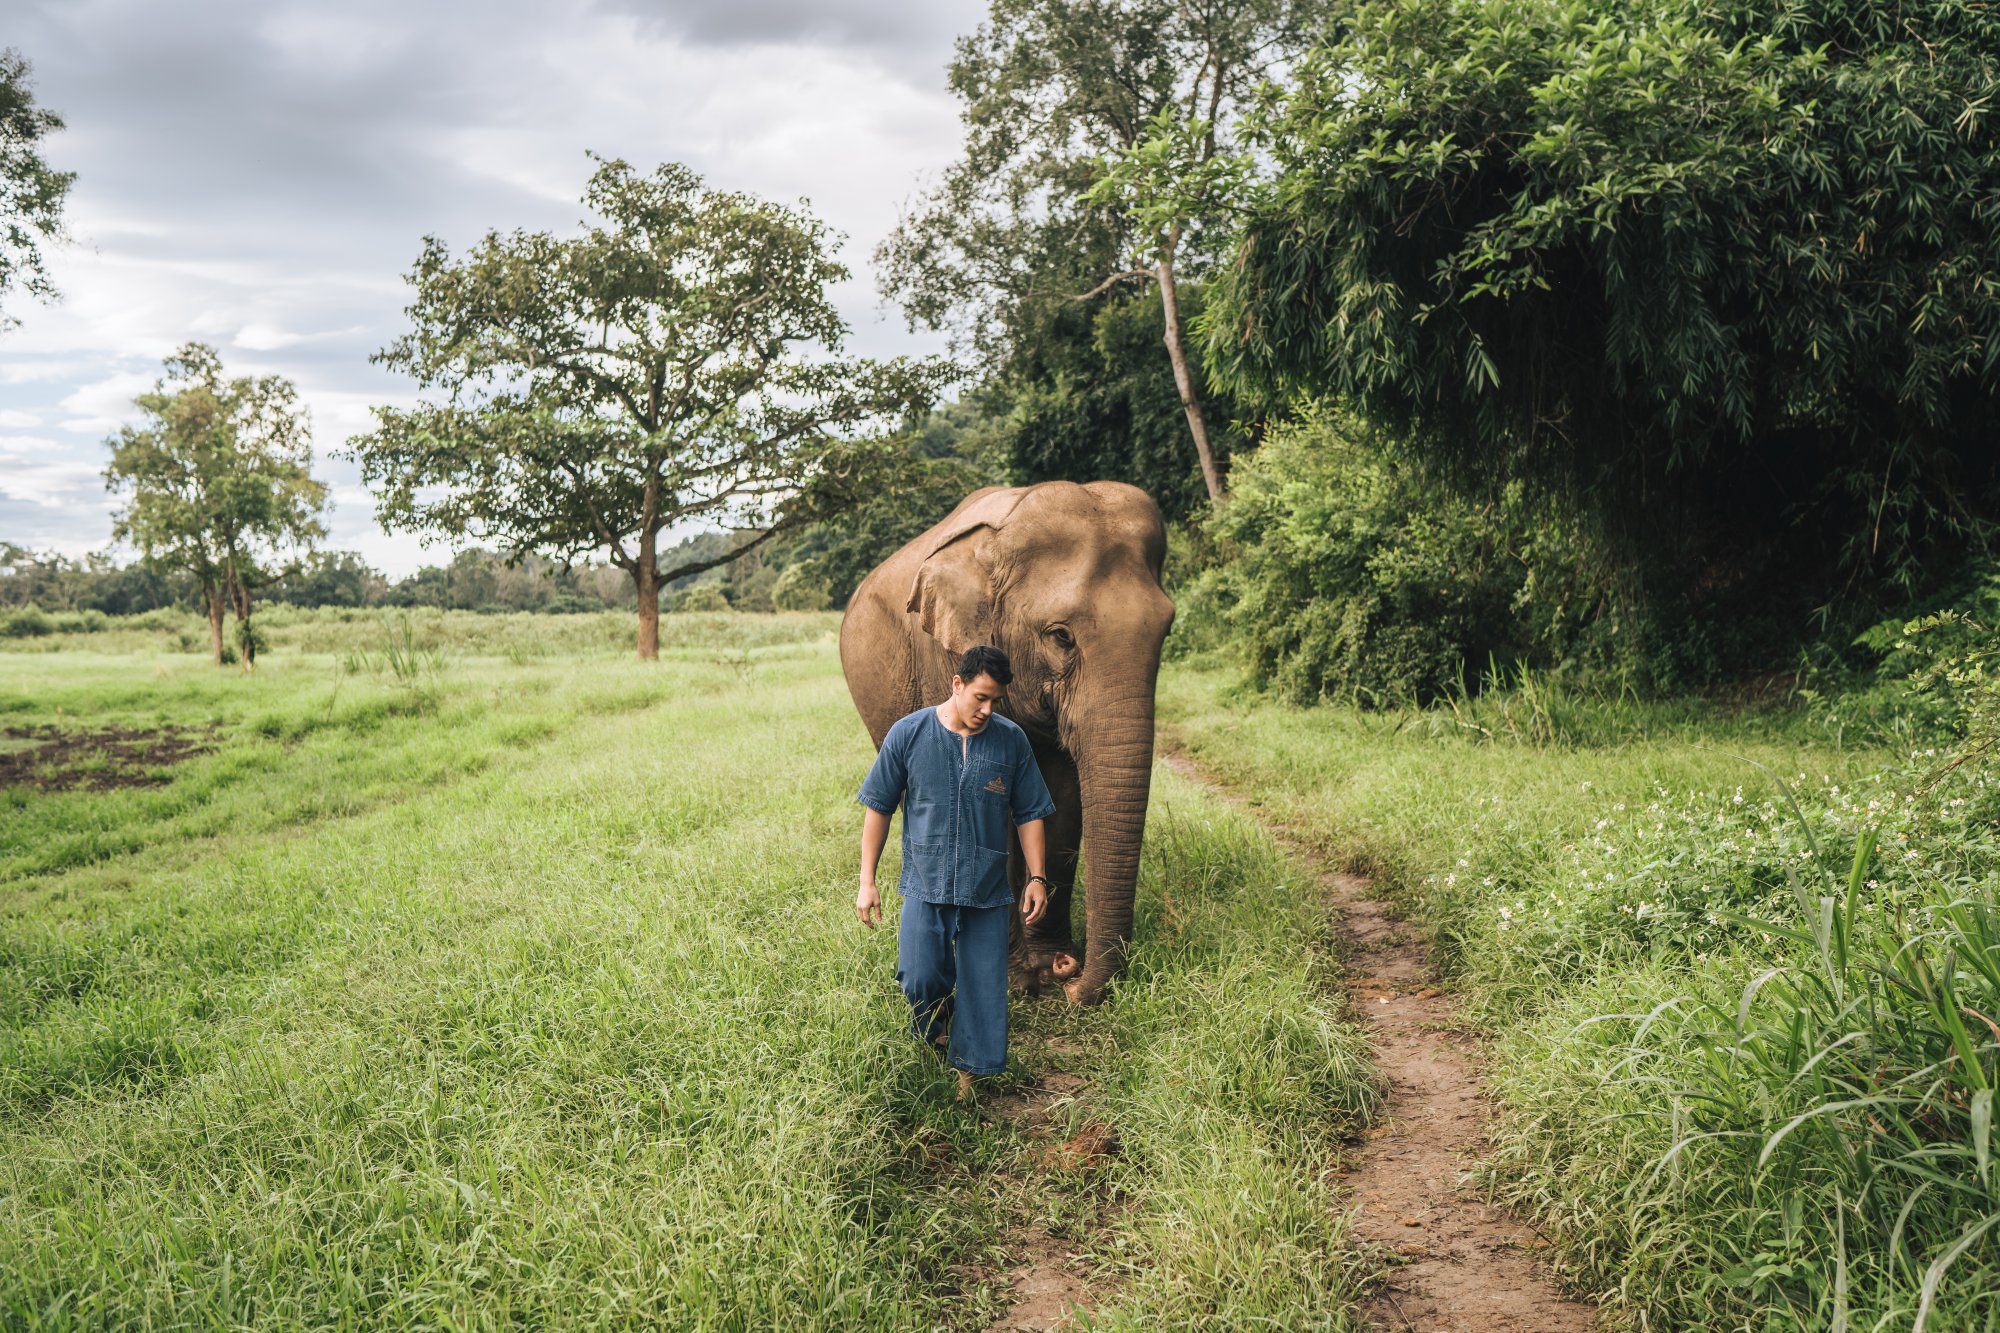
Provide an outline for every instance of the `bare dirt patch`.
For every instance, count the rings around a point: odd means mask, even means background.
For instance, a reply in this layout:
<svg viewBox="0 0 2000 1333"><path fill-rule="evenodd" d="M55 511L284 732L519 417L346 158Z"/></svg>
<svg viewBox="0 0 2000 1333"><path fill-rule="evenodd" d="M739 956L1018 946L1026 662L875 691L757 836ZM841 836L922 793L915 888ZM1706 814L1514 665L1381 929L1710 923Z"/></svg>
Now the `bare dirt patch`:
<svg viewBox="0 0 2000 1333"><path fill-rule="evenodd" d="M161 771L215 746L216 729L180 728L139 729L110 727L64 730L45 724L0 727L0 788L24 787L41 791L94 790L161 785L171 778Z"/></svg>
<svg viewBox="0 0 2000 1333"><path fill-rule="evenodd" d="M1013 1127L1024 1140L1018 1157L1000 1172L1009 1219L1001 1235L1001 1249L1006 1255L1004 1312L988 1326L987 1333L1033 1333L1082 1327L1082 1315L1102 1303L1110 1284L1072 1233L1076 1227L1052 1228L1042 1205L1056 1197L1072 1197L1079 1182L1093 1195L1098 1216L1088 1219L1083 1231L1096 1231L1117 1202L1103 1173L1121 1150L1114 1131L1085 1112L1079 1118L1077 1102L1089 1089L1083 1077L1049 1068L1030 1081L982 1097L981 1114ZM1058 1063L1066 1049L1053 1037L1033 1054Z"/></svg>
<svg viewBox="0 0 2000 1333"><path fill-rule="evenodd" d="M1377 1247L1389 1269L1364 1313L1379 1328L1417 1333L1583 1333L1594 1326L1594 1308L1562 1297L1534 1253L1545 1243L1529 1226L1489 1203L1467 1182L1485 1147L1484 1126L1491 1110L1477 1071L1477 1041L1465 1032L1455 999L1433 983L1427 947L1413 929L1393 916L1362 877L1327 871L1302 841L1268 819L1262 821L1299 861L1318 870L1352 965L1344 981L1351 1013L1368 1031L1387 1094L1376 1124L1355 1144L1342 1176L1353 1200L1352 1236ZM1167 766L1240 806L1244 803L1181 754L1162 754Z"/></svg>

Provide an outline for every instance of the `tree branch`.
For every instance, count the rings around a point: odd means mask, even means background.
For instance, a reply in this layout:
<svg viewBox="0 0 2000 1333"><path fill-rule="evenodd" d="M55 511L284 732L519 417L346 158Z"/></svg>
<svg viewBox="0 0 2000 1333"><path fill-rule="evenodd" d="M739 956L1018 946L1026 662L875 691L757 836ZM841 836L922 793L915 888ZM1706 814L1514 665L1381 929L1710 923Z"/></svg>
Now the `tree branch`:
<svg viewBox="0 0 2000 1333"><path fill-rule="evenodd" d="M772 537L808 521L801 518L784 520L761 532L758 536L720 556L682 564L669 571L660 572L657 576L662 587L683 577L700 573L735 560L761 545Z"/></svg>
<svg viewBox="0 0 2000 1333"><path fill-rule="evenodd" d="M1071 301L1081 302L1093 299L1120 282L1135 279L1142 281L1152 279L1155 275L1148 270L1136 269L1117 273L1106 279L1088 292L1070 296Z"/></svg>

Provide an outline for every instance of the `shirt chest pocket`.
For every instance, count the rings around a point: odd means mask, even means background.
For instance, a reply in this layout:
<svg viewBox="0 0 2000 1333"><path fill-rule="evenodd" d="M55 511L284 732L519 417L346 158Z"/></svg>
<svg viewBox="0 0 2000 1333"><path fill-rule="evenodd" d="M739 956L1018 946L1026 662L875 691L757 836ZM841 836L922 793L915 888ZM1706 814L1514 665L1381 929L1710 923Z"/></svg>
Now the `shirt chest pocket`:
<svg viewBox="0 0 2000 1333"><path fill-rule="evenodd" d="M1014 775L1010 768L996 763L975 761L966 777L970 806L978 832L979 844L991 850L1004 851L1008 847L1007 835L1013 792Z"/></svg>

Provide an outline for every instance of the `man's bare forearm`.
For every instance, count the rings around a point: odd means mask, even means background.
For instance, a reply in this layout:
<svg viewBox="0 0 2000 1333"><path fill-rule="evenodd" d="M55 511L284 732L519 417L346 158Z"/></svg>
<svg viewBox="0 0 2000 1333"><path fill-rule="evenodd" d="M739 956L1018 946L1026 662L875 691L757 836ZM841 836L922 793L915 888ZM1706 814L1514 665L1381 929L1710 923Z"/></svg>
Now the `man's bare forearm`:
<svg viewBox="0 0 2000 1333"><path fill-rule="evenodd" d="M881 919L880 898L875 879L879 859L886 842L890 819L887 815L869 806L865 813L861 843L861 862L859 882L855 903L855 912L861 923L872 928Z"/></svg>
<svg viewBox="0 0 2000 1333"><path fill-rule="evenodd" d="M1046 876L1046 820L1035 820L1018 826L1017 832L1024 859L1030 876Z"/></svg>

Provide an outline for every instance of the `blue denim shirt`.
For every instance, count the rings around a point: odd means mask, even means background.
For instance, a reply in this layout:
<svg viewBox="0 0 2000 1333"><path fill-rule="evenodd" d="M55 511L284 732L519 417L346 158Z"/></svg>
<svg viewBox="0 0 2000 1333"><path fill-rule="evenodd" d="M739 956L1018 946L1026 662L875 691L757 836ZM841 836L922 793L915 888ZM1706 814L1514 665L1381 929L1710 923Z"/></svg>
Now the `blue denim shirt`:
<svg viewBox="0 0 2000 1333"><path fill-rule="evenodd" d="M1015 826L1049 817L1055 807L1034 760L1029 740L1018 725L994 712L981 732L962 738L945 727L933 707L925 707L892 725L856 800L887 816L903 805L901 893L923 901L975 908L1012 904L1013 894L1007 875L1009 816Z"/></svg>

